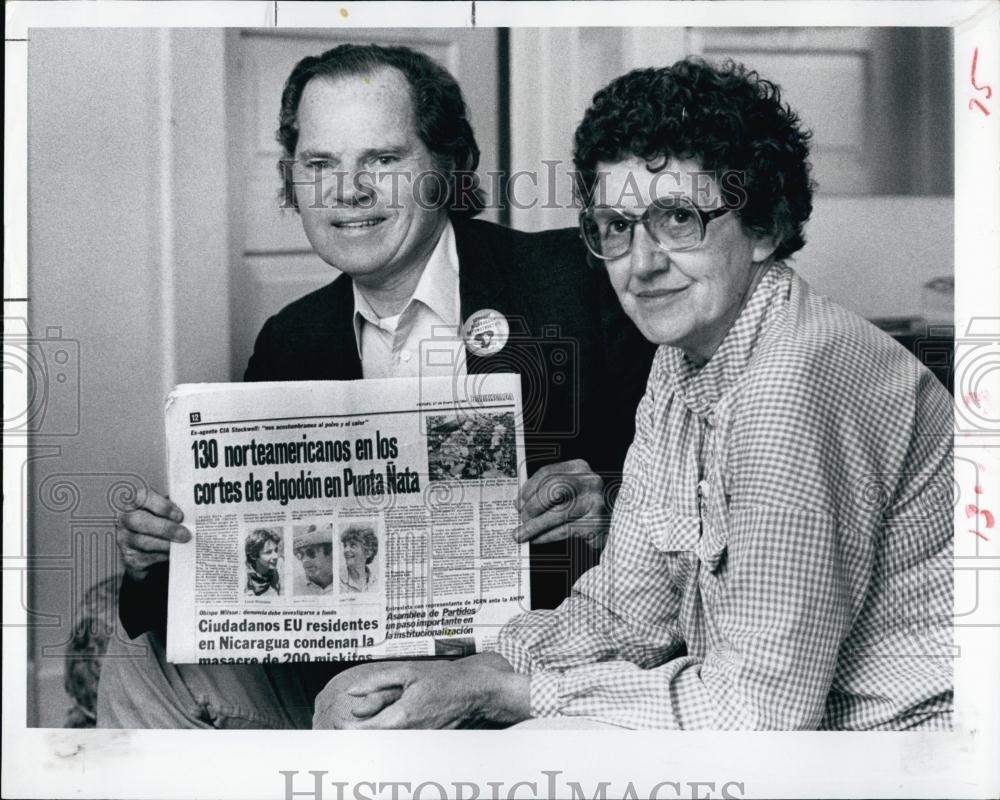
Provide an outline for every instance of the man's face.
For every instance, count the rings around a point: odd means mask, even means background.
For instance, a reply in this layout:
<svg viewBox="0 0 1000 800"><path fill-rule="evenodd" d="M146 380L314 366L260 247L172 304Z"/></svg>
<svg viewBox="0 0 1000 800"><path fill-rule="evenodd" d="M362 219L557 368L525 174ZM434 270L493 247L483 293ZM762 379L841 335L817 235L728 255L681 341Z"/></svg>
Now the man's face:
<svg viewBox="0 0 1000 800"><path fill-rule="evenodd" d="M655 343L679 347L699 362L711 357L745 304L761 271L753 266L774 252L773 242L757 239L743 229L738 213L730 212L709 221L700 247L680 252L668 252L659 247L641 224L634 225L632 247L628 254L605 262L613 286L626 312L646 338ZM599 163L598 168L606 187L603 195L609 205L633 216L640 216L653 200L682 196L709 210L722 205L719 180L706 174L692 161L669 160L664 169L652 174L643 159L633 157L613 164Z"/></svg>
<svg viewBox="0 0 1000 800"><path fill-rule="evenodd" d="M311 545L296 550L296 555L300 560L306 577L314 583L324 588L332 584L333 572L332 550L325 548L321 545Z"/></svg>
<svg viewBox="0 0 1000 800"><path fill-rule="evenodd" d="M315 252L329 264L351 276L363 286L385 288L403 280L427 260L447 220L447 211L435 199L443 196L444 183L431 153L418 137L408 82L399 70L384 68L367 75L346 76L334 79L314 78L306 86L298 109L299 135L295 157L296 197L305 232ZM314 183L321 178L319 191Z"/></svg>

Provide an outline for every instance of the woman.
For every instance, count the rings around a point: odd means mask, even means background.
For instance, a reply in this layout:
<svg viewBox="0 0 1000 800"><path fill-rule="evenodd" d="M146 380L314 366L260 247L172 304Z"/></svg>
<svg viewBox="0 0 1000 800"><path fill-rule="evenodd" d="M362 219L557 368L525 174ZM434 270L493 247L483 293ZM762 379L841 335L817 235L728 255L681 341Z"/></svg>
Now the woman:
<svg viewBox="0 0 1000 800"><path fill-rule="evenodd" d="M410 664L364 668L346 689L357 700L340 724L376 727L448 726L476 717L511 722L531 716L586 720L627 728L948 730L953 710L949 621L952 613L951 402L944 388L898 344L855 315L813 292L784 262L804 245L803 228L812 210L807 134L773 85L739 66L713 67L692 59L670 67L629 72L597 94L576 133L574 157L582 205L581 232L594 261L604 267L624 309L647 338L660 345L640 407L607 547L598 566L584 575L559 609L533 611L515 618L501 632L497 653L447 665ZM400 699L381 711L376 691L394 682L403 689ZM891 220L860 219L849 237Z"/></svg>
<svg viewBox="0 0 1000 800"><path fill-rule="evenodd" d="M280 533L271 529L260 528L252 531L247 537L245 543L245 551L247 570L246 594L250 596L281 595L280 564L282 559L281 546L282 539Z"/></svg>
<svg viewBox="0 0 1000 800"><path fill-rule="evenodd" d="M341 539L343 556L340 579L340 592L355 593L377 591L377 575L370 567L378 552L378 540L374 530L368 527L352 526L341 532Z"/></svg>

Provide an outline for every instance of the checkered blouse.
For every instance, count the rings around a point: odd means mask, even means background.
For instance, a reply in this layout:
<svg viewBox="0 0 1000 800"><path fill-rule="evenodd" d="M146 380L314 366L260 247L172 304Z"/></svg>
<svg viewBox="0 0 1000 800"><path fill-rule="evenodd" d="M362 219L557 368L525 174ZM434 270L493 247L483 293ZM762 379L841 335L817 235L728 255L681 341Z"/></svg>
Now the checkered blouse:
<svg viewBox="0 0 1000 800"><path fill-rule="evenodd" d="M717 352L700 370L675 348L659 348L643 398L607 545L600 564L583 576L560 608L523 613L503 628L497 648L519 672L530 675L533 716L585 716L635 728L704 729L861 729L950 728L952 703L950 619L952 612L952 406L944 387L899 345L866 322L815 293L785 265L771 266Z"/></svg>

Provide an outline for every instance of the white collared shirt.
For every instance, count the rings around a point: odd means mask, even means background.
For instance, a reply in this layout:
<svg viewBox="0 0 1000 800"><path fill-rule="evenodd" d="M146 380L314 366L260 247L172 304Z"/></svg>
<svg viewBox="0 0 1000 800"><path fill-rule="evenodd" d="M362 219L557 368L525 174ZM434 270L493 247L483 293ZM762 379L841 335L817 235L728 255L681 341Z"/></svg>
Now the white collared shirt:
<svg viewBox="0 0 1000 800"><path fill-rule="evenodd" d="M466 371L464 344L461 335L461 320L458 259L453 228L448 221L426 265L412 296L401 313L392 317L379 318L358 288L357 283L353 284L354 306L354 328L364 378L421 377L465 375Z"/></svg>

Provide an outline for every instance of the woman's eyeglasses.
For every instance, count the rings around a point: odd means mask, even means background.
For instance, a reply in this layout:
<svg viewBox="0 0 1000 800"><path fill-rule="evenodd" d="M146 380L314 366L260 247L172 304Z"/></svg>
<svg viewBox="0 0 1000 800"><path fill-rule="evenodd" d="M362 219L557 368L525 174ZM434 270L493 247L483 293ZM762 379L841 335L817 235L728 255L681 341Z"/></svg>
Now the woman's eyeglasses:
<svg viewBox="0 0 1000 800"><path fill-rule="evenodd" d="M580 213L580 226L582 237L589 251L598 259L611 260L627 255L631 250L635 225L641 222L649 235L659 247L669 252L675 252L694 249L703 242L708 222L732 210L727 207L706 211L699 208L686 198L667 198L654 201L640 216L631 215L614 208L604 207L590 207Z"/></svg>

